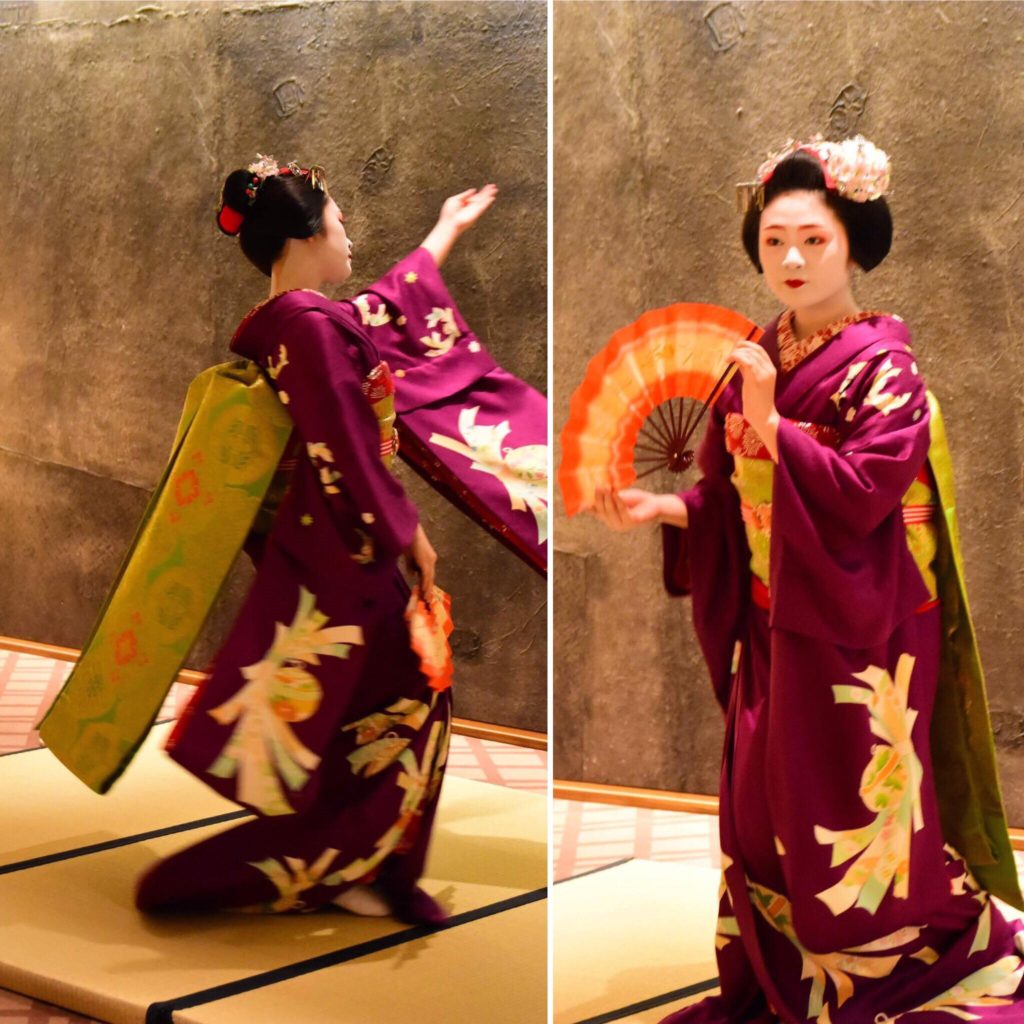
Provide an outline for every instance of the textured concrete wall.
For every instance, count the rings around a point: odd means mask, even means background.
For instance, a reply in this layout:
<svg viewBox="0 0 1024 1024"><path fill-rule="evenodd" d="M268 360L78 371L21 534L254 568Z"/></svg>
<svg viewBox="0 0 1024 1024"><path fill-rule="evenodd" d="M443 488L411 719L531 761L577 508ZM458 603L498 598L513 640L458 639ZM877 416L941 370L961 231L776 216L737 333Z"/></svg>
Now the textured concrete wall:
<svg viewBox="0 0 1024 1024"><path fill-rule="evenodd" d="M555 427L560 429L587 361L615 330L648 309L687 299L730 306L763 323L778 311L775 301L748 263L740 244L733 183L751 178L765 152L792 135L865 133L893 157L895 241L889 260L854 287L861 305L898 312L907 320L922 369L944 407L957 477L968 582L988 678L1004 785L1012 820L1024 826L1024 679L1020 671L1020 624L1024 615L1024 509L1020 503L1024 453L1024 350L1020 338L1024 156L1023 6L1018 3L566 3L555 4ZM660 546L654 530L615 536L585 517L568 521L556 518L556 774L564 777L710 793L717 791L722 729L691 630L689 603L667 598L660 587Z"/></svg>
<svg viewBox="0 0 1024 1024"><path fill-rule="evenodd" d="M367 284L424 238L445 197L468 186L497 180L503 194L483 222L460 242L443 270L460 307L501 363L543 390L546 377L546 10L542 3L41 3L0 1L0 354L4 368L0 414L0 517L4 546L0 633L80 647L167 454L187 384L200 369L225 358L228 339L241 314L266 295L267 282L216 229L213 219L224 175L261 152L323 164L357 247L353 290ZM541 579L406 472L401 477L419 505L440 558L440 582L453 592L460 660L458 714L540 730L545 727L545 586ZM230 621L250 577L241 565L191 664L202 666Z"/></svg>

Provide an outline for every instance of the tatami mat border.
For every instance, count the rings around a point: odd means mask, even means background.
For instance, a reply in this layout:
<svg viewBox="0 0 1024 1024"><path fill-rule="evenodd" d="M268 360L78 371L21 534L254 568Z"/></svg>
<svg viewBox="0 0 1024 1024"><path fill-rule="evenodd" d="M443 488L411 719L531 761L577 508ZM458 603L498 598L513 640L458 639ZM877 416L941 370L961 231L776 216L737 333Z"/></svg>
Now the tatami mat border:
<svg viewBox="0 0 1024 1024"><path fill-rule="evenodd" d="M619 867L630 862L636 858L627 857L605 864L601 865L579 873L563 878L555 880L554 884L559 885L614 868Z"/></svg>
<svg viewBox="0 0 1024 1024"><path fill-rule="evenodd" d="M547 886L479 908L452 916L443 928L419 925L379 938L251 976L172 999L151 1004L147 1009L146 1024L173 1024L173 1014L177 1011L226 999L395 947L434 934L441 934L454 928L544 899L547 895Z"/></svg>
<svg viewBox="0 0 1024 1024"><path fill-rule="evenodd" d="M649 809L717 815L719 811L719 801L715 796L566 780L553 780L553 798L598 803ZM1008 829L1012 848L1024 851L1024 828L1012 827Z"/></svg>
<svg viewBox="0 0 1024 1024"><path fill-rule="evenodd" d="M719 978L715 977L691 985L684 988L672 991L637 1002L626 1006L575 1022L575 1024L608 1024L613 1021L707 991L719 987Z"/></svg>
<svg viewBox="0 0 1024 1024"><path fill-rule="evenodd" d="M456 734L540 750L548 750L547 734L504 725L457 718L452 718L452 729ZM76 662L80 656L80 650L0 635L0 649L59 661ZM207 678L205 673L187 669L179 672L176 681L188 685L197 685Z"/></svg>
<svg viewBox="0 0 1024 1024"><path fill-rule="evenodd" d="M246 810L236 810L221 814L118 838L95 844L60 851L0 866L0 876L80 857L108 851L125 846L195 829L224 823L245 817L252 816L253 812Z"/></svg>

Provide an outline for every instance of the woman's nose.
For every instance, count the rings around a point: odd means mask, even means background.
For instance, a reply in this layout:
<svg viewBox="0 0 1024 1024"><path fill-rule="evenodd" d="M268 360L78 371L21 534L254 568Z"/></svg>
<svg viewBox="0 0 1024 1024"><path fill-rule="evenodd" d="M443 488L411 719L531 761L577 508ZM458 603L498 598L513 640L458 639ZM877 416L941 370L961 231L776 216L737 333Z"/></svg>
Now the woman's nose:
<svg viewBox="0 0 1024 1024"><path fill-rule="evenodd" d="M791 246L788 251L783 262L783 267L795 269L803 267L805 262L799 250L796 246Z"/></svg>

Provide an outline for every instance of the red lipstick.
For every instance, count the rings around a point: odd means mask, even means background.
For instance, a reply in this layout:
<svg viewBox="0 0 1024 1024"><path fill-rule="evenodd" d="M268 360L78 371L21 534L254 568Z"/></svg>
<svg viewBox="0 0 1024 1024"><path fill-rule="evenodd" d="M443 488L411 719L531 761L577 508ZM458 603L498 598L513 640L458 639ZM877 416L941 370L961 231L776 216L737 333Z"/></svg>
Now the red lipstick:
<svg viewBox="0 0 1024 1024"><path fill-rule="evenodd" d="M806 283L804 280L796 279L790 279L783 282L789 287L794 288L798 288L802 286Z"/></svg>

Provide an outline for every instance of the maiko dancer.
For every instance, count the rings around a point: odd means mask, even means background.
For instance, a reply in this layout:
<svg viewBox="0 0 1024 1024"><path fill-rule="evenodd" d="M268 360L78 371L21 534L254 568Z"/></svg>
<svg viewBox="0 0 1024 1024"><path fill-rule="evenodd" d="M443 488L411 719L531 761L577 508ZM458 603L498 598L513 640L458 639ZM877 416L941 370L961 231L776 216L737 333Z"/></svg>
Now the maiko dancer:
<svg viewBox="0 0 1024 1024"><path fill-rule="evenodd" d="M503 431L546 453L544 398L500 370L465 323L437 271L457 238L492 205L498 188L471 189L445 201L437 224L418 248L352 301L331 302L318 289L351 276L352 243L320 169L262 159L226 178L218 223L271 283L270 297L243 317L230 346L245 361L208 371L194 382L171 462L83 657L42 727L53 752L90 785L103 792L127 764L193 641L242 540L256 565L256 579L211 669L170 737L170 756L211 787L256 812L256 817L159 862L139 881L137 903L142 910L300 911L334 903L359 914L394 915L407 922L441 924L446 914L419 886L444 773L451 721L446 597L434 587L435 555L413 507L388 468L397 448L395 381L434 410L432 424L446 423L447 406L465 404L484 380L507 376L529 400L516 417L499 394L486 413L507 413ZM527 479L513 516L507 506L517 476L487 472L488 452L479 452L477 465L438 477L490 528L539 550L537 523L542 513ZM399 567L403 556L420 577L412 596ZM247 512L228 513L243 495Z"/></svg>
<svg viewBox="0 0 1024 1024"><path fill-rule="evenodd" d="M595 513L614 530L662 522L665 582L670 594L691 594L696 629L727 724L719 803L723 880L716 945L722 993L671 1015L664 1024L815 1021L836 1024L1024 1019L1020 923L1005 920L989 893L1022 906L997 781L983 681L963 591L949 460L938 409L926 391L905 324L895 315L861 309L850 288L854 269L871 270L887 256L892 236L887 155L860 138L791 145L764 164L751 187L742 235L749 258L786 309L767 329L761 345L741 341L731 356L741 369L712 409L698 457L703 479L682 495L600 491Z"/></svg>

